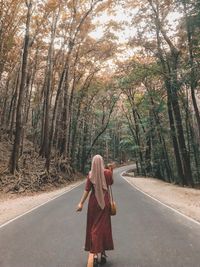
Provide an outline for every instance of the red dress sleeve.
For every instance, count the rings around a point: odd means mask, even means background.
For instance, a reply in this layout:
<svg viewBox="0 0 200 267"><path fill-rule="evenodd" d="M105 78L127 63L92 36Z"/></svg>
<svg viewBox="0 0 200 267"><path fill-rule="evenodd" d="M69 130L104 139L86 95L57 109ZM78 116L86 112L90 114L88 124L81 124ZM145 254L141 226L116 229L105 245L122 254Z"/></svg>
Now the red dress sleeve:
<svg viewBox="0 0 200 267"><path fill-rule="evenodd" d="M85 191L89 191L88 192L91 190L92 186L92 184L88 176L87 179L85 186Z"/></svg>

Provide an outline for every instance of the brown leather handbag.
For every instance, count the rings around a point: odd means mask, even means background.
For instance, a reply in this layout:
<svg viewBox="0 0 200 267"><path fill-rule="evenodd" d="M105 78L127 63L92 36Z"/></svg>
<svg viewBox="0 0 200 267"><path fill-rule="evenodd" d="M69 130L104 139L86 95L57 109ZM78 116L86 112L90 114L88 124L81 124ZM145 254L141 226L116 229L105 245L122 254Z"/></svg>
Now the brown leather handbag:
<svg viewBox="0 0 200 267"><path fill-rule="evenodd" d="M116 205L116 204L113 198L112 188L113 187L109 186L110 201L110 215L112 216L116 215L117 210Z"/></svg>

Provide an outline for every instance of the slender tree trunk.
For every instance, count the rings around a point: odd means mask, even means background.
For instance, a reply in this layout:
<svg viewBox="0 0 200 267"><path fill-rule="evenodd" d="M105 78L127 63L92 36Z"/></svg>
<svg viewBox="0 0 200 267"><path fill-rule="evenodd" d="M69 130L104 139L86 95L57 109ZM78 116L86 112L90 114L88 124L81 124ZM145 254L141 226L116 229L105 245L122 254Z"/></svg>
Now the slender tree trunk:
<svg viewBox="0 0 200 267"><path fill-rule="evenodd" d="M27 68L28 55L29 41L29 32L31 15L32 3L30 0L28 4L27 2L27 6L28 12L27 10L26 25L26 30L25 35L23 52L22 61L21 78L19 90L19 94L17 106L16 119L16 125L15 138L12 152L9 165L10 171L10 172L14 174L17 169L17 171L19 170L19 166L18 164L19 160L19 156L21 137L22 130L23 124L22 126L23 119L22 119L24 91L25 89L26 74Z"/></svg>
<svg viewBox="0 0 200 267"><path fill-rule="evenodd" d="M59 82L59 83L56 96L55 103L53 111L53 115L51 125L49 140L49 145L48 154L46 160L46 164L47 170L49 170L50 164L50 158L52 146L53 141L54 137L55 128L56 120L57 110L61 93L64 79L65 79L66 71L66 63L64 67L65 68L63 68Z"/></svg>
<svg viewBox="0 0 200 267"><path fill-rule="evenodd" d="M182 121L179 104L178 102L178 98L176 90L176 84L174 89L172 86L172 93L170 93L171 102L174 114L174 116L176 123L177 134L179 146L181 153L182 158L185 181L186 185L193 185L193 181L191 168L190 157L187 150L185 142L185 139L183 131Z"/></svg>
<svg viewBox="0 0 200 267"><path fill-rule="evenodd" d="M181 160L181 156L180 155L178 143L176 136L176 131L175 124L173 116L172 108L169 96L167 102L168 109L169 123L170 121L171 139L172 137L173 146L176 162L177 169L179 182L183 185L187 184L186 183L185 178L183 171L183 168Z"/></svg>
<svg viewBox="0 0 200 267"><path fill-rule="evenodd" d="M71 126L70 140L70 144L69 155L71 159L72 162L74 162L74 155L76 147L76 141L77 131L78 123L81 112L81 105L83 101L83 100L86 96L90 85L93 77L95 73L94 71L90 77L88 76L84 83L83 88L82 86L80 95L77 100L77 111L75 116L75 120L74 118L71 118L71 123L73 123L73 126ZM89 101L92 102L92 99ZM90 105L90 104L91 103L87 104ZM72 99L71 100L72 102Z"/></svg>
<svg viewBox="0 0 200 267"><path fill-rule="evenodd" d="M156 127L156 129L159 139L162 149L163 158L164 160L164 164L166 171L167 177L167 181L173 181L174 178L173 177L172 171L170 163L169 156L168 154L165 140L160 130L158 129L162 129L162 125L161 125L159 116L155 111L155 106L154 101L151 95L150 98L153 109L153 115Z"/></svg>
<svg viewBox="0 0 200 267"><path fill-rule="evenodd" d="M69 95L69 69L70 59L73 48L73 46L70 46L66 60L66 70L64 84L63 83L64 91L64 99L63 103L64 103L62 115L62 140L60 146L60 154L62 154L65 158L67 155L67 151L68 133L68 118L69 114L68 113Z"/></svg>
<svg viewBox="0 0 200 267"><path fill-rule="evenodd" d="M7 104L9 96L9 91L10 77L8 77L8 79L6 83L5 95L3 101L2 109L1 118L1 127L4 128L6 112L7 108Z"/></svg>
<svg viewBox="0 0 200 267"><path fill-rule="evenodd" d="M46 164L47 169L49 169L49 161L50 157L49 152L49 131L50 103L50 92L52 84L52 77L53 69L52 71L53 65L53 48L55 36L56 29L58 17L59 16L54 14L53 16L53 20L51 30L51 39L48 51L47 64L45 82L44 81L45 86L44 91L44 123L43 136L41 148L40 153L40 155L45 156L45 158L49 158Z"/></svg>
<svg viewBox="0 0 200 267"><path fill-rule="evenodd" d="M184 10L186 23L187 32L188 46L189 58L190 70L190 85L192 100L193 105L197 122L198 131L199 133L199 138L200 136L200 116L199 107L198 109L195 93L195 89L197 88L198 84L197 80L198 78L196 72L196 68L197 68L194 63L193 46L192 36L191 23L189 20L188 16L187 5L185 1L183 1Z"/></svg>
<svg viewBox="0 0 200 267"><path fill-rule="evenodd" d="M87 157L86 153L87 149L86 147L87 143L88 127L87 123L88 122L84 121L83 132L83 138L81 158L81 172L84 173L85 169L85 164L87 160L87 158L85 157Z"/></svg>
<svg viewBox="0 0 200 267"><path fill-rule="evenodd" d="M26 92L25 93L24 110L23 123L22 122L23 126L21 136L21 142L20 157L23 154L24 144L25 129L26 127L28 116L28 112L29 98L29 94L30 94L29 90L31 78L30 75L32 74L27 74L26 89L25 87Z"/></svg>
<svg viewBox="0 0 200 267"><path fill-rule="evenodd" d="M139 124L137 119L138 115L139 115L134 107L132 107L132 113L134 121L135 126L135 130L136 144L138 145L139 149L139 155L141 171L141 174L146 176L145 163L145 162L141 148L142 147L140 139L140 133ZM131 104L134 105L134 103Z"/></svg>
<svg viewBox="0 0 200 267"><path fill-rule="evenodd" d="M20 77L20 68L16 76L16 80L13 87L12 97L10 103L9 110L7 118L6 123L7 130L9 130L9 137L11 141L13 136L13 131L15 119L17 104L17 100L19 87Z"/></svg>
<svg viewBox="0 0 200 267"><path fill-rule="evenodd" d="M199 144L195 142L195 137L193 129L191 124L189 120L189 127L191 139L191 143L194 155L194 160L196 168L196 178L197 176L196 182L200 183L200 149Z"/></svg>
<svg viewBox="0 0 200 267"><path fill-rule="evenodd" d="M28 97L28 103L27 110L26 115L27 113L26 119L26 123L28 122L30 110L31 104L31 100L32 96L33 88L34 83L37 70L38 61L39 55L39 47L36 48L34 63L35 63L34 66L32 74L32 76L30 90Z"/></svg>

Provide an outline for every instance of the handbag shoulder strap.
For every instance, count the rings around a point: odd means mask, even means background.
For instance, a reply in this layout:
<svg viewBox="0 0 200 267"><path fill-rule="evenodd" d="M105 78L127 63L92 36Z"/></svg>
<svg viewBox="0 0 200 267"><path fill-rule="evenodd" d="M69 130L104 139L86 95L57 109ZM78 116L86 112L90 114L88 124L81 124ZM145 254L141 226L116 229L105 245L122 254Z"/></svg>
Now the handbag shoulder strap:
<svg viewBox="0 0 200 267"><path fill-rule="evenodd" d="M113 196L112 189L111 185L109 185L109 189L111 201L113 202Z"/></svg>

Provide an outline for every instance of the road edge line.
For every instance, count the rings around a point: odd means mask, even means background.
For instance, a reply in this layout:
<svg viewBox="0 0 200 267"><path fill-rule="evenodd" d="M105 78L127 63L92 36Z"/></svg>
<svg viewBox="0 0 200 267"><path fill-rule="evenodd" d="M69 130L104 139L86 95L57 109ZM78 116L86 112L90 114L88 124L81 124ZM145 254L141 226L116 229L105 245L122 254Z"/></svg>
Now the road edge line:
<svg viewBox="0 0 200 267"><path fill-rule="evenodd" d="M2 224L0 225L0 229L12 222L29 213L50 202L56 199L69 192L83 184L86 181L81 181L83 182L77 183L79 184L71 187L73 188L69 188L67 189L63 192L53 197L42 203L37 205L29 210L26 211L21 214L20 214L15 217L11 219L10 219Z"/></svg>
<svg viewBox="0 0 200 267"><path fill-rule="evenodd" d="M132 184L127 178L123 176L123 172L124 173L123 171L120 175L122 178L134 188L143 194L147 196L155 201L168 208L189 220L190 221L191 221L199 226L200 226L200 222L179 211L171 206L162 202L158 199L143 191L137 186Z"/></svg>

